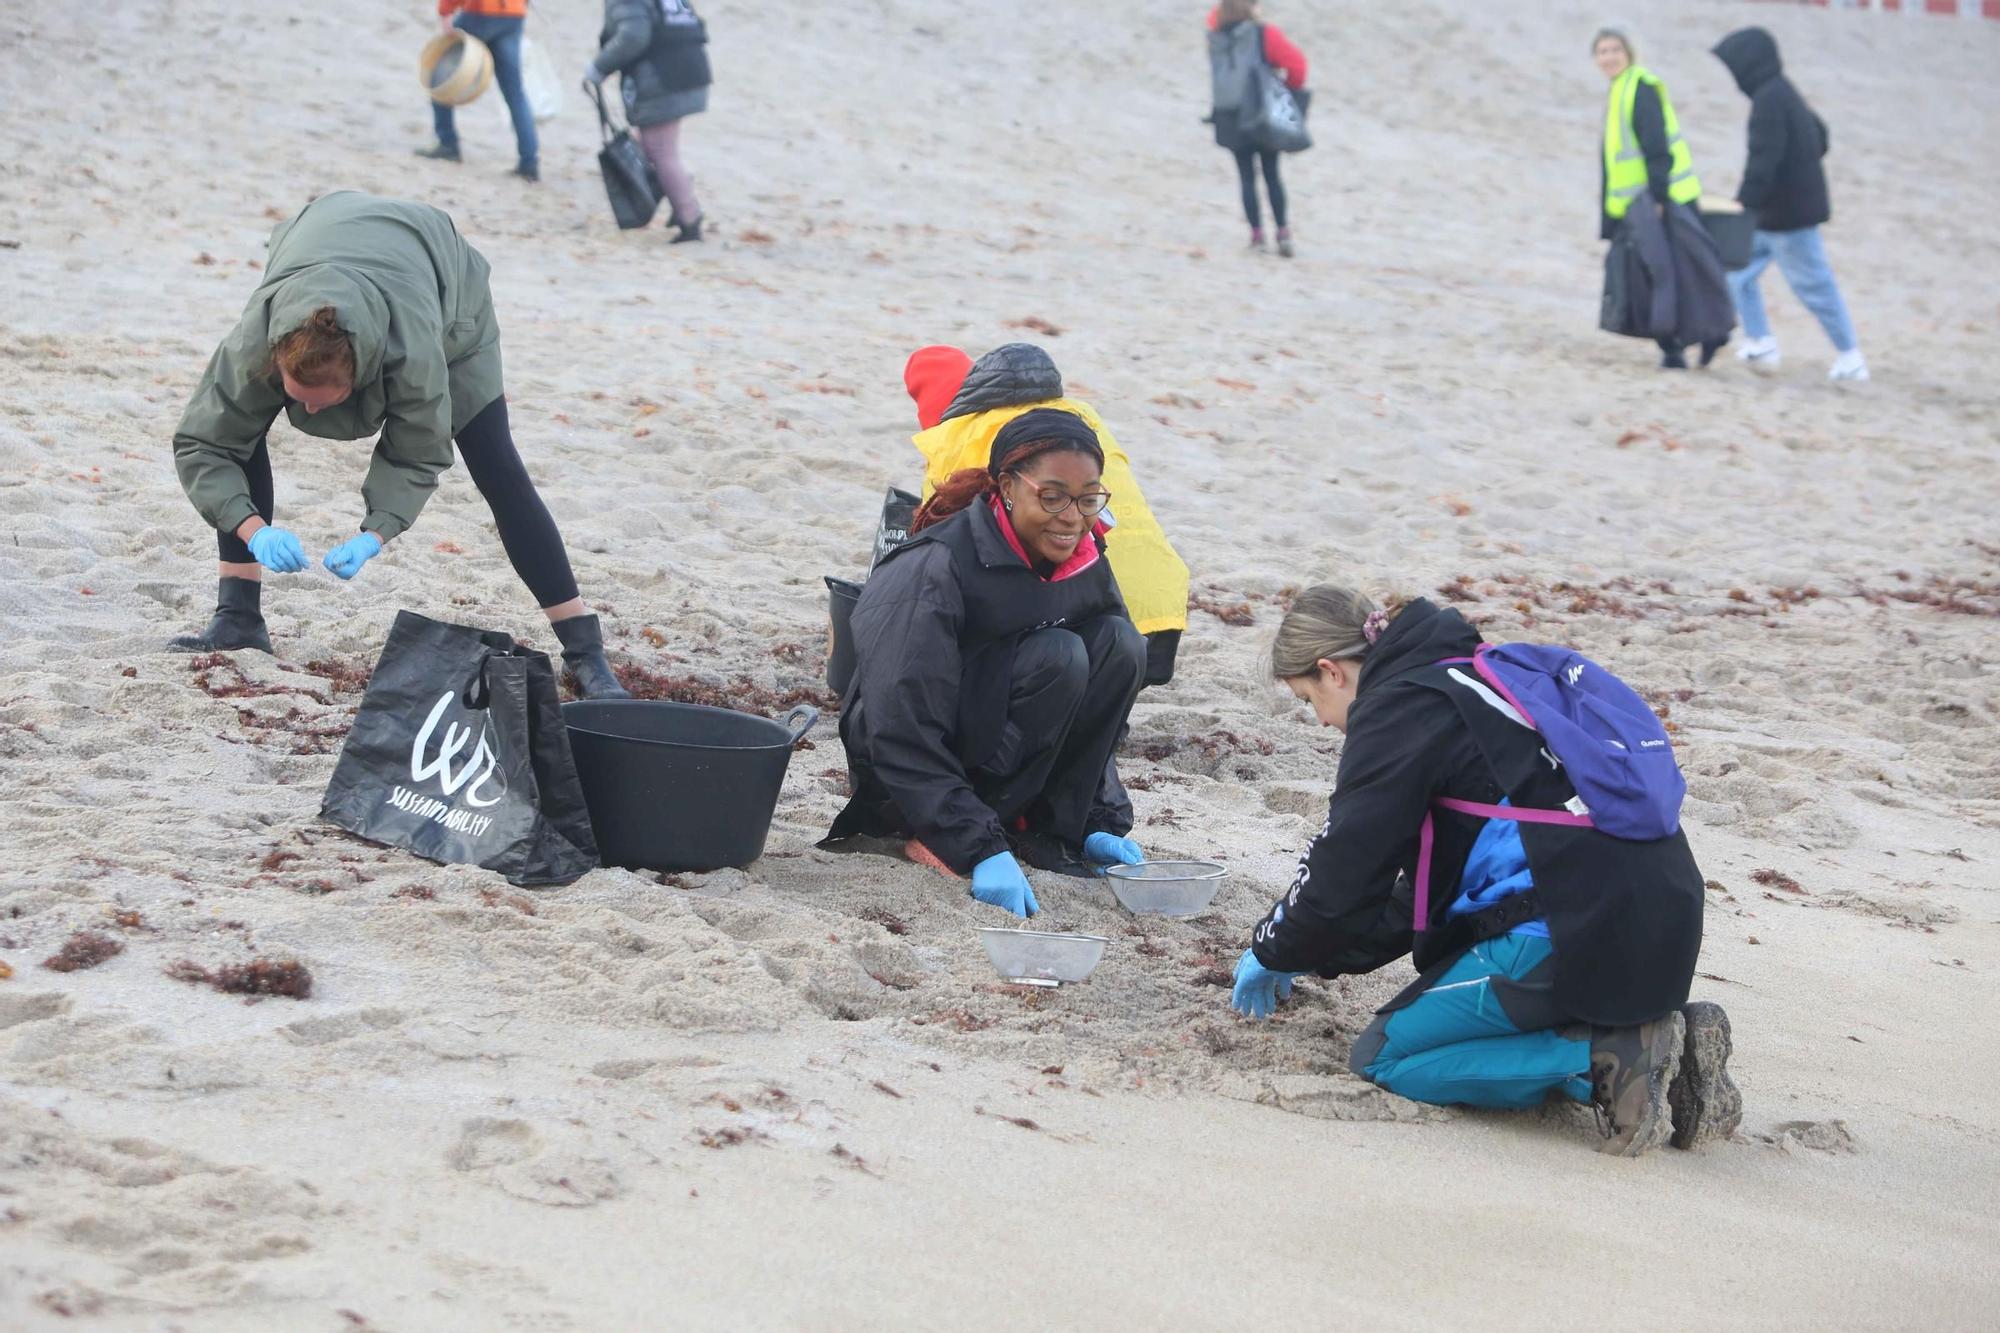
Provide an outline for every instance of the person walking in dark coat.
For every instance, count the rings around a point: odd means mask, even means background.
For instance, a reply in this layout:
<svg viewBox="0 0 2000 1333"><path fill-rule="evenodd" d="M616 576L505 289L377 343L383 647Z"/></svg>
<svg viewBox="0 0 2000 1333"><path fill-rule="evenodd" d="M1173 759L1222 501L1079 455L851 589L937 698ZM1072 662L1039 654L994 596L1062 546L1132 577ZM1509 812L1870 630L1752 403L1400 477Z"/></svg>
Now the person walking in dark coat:
<svg viewBox="0 0 2000 1333"><path fill-rule="evenodd" d="M972 896L1025 918L1040 908L1018 860L1057 873L1088 876L1106 864L1139 862L1144 854L1130 837L1133 811L1112 754L1145 675L1147 644L1127 614L1107 557L1098 516L1112 497L1102 484L1103 450L1083 417L1057 408L1035 408L1012 419L994 437L986 467L960 470L941 484L912 520L912 538L882 558L851 615L857 662L840 721L854 795L820 845L832 850L874 850L862 840L901 838L907 858L969 880Z"/></svg>
<svg viewBox="0 0 2000 1333"><path fill-rule="evenodd" d="M1267 245L1259 204L1257 182L1260 169L1275 224L1278 254L1289 259L1295 252L1288 222L1288 199L1280 173L1279 154L1247 138L1239 126L1239 112L1250 89L1252 71L1260 62L1278 69L1294 92L1305 87L1308 67L1305 55L1275 26L1261 22L1257 0L1224 0L1208 17L1208 41L1212 79L1212 109L1210 117L1216 144L1232 152L1238 170L1243 209L1251 230L1250 247L1262 253Z"/></svg>
<svg viewBox="0 0 2000 1333"><path fill-rule="evenodd" d="M1750 264L1730 274L1731 291L1748 340L1737 355L1757 368L1776 369L1780 360L1779 346L1770 326L1757 282L1774 259L1794 294L1816 317L1838 353L1828 378L1845 381L1866 381L1869 371L1818 229L1831 218L1829 191L1822 162L1831 142L1827 128L1784 74L1776 40L1761 27L1748 27L1729 34L1713 49L1753 104L1748 129L1748 154L1737 199L1756 216Z"/></svg>
<svg viewBox="0 0 2000 1333"><path fill-rule="evenodd" d="M676 228L673 244L702 241L702 210L680 153L681 120L706 110L711 76L705 25L686 0L607 0L599 52L586 69L585 80L595 88L611 73L618 73L626 113L670 203L669 224Z"/></svg>
<svg viewBox="0 0 2000 1333"><path fill-rule="evenodd" d="M1328 977L1369 973L1409 955L1421 974L1356 1038L1349 1061L1355 1073L1414 1101L1505 1108L1533 1108L1551 1094L1598 1107L1609 1153L1635 1155L1667 1141L1684 1148L1731 1135L1741 1120L1741 1098L1726 1070L1730 1025L1719 1005L1687 1002L1701 940L1704 882L1683 834L1631 842L1574 822L1578 799L1566 771L1548 761L1543 737L1487 686L1475 658L1483 640L1463 616L1422 599L1380 605L1354 589L1324 583L1302 592L1282 621L1271 652L1271 673L1344 738L1328 817L1301 859L1293 884L1257 926L1236 968L1231 1006L1251 1018L1269 1017L1305 972Z"/></svg>

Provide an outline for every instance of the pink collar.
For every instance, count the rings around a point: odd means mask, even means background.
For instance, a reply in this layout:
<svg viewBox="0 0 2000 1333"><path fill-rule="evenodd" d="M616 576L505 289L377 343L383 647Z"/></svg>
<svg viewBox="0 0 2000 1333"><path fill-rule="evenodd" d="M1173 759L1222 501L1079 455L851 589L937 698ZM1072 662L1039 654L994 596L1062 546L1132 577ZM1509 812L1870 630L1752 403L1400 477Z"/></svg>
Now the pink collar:
<svg viewBox="0 0 2000 1333"><path fill-rule="evenodd" d="M1100 522L1095 523L1070 558L1054 570L1045 581L1052 582L1065 580L1091 568L1100 558L1097 542L1091 538L1107 531ZM1029 556L1013 527L1011 520L1000 497L996 494L989 497L989 502L998 530L1012 551L1032 572L1035 563Z"/></svg>

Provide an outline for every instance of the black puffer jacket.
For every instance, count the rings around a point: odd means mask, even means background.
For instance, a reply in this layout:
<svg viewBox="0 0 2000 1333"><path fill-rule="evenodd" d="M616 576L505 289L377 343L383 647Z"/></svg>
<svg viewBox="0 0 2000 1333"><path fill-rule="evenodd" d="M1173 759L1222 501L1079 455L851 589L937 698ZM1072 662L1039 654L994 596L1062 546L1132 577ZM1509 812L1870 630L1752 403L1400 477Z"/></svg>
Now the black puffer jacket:
<svg viewBox="0 0 2000 1333"><path fill-rule="evenodd" d="M1258 960L1273 970L1349 974L1373 971L1414 950L1414 963L1430 977L1476 940L1447 914L1484 817L1432 809L1439 796L1494 805L1504 796L1519 807L1559 808L1576 793L1560 769L1550 769L1538 734L1507 720L1438 662L1472 655L1481 637L1459 614L1418 598L1396 617L1364 662L1326 824L1308 847L1291 888L1252 933ZM1685 1002L1699 949L1704 886L1683 833L1650 843L1621 840L1591 829L1522 822L1519 832L1555 950L1554 996L1579 1021L1618 1026L1650 1020ZM1426 814L1433 818L1428 917L1421 932L1413 932L1414 887Z"/></svg>
<svg viewBox="0 0 2000 1333"><path fill-rule="evenodd" d="M605 74L618 73L627 118L635 127L662 124L705 110L711 74L707 53L705 25L685 0L605 0L605 23L600 35L600 50L593 63Z"/></svg>
<svg viewBox="0 0 2000 1333"><path fill-rule="evenodd" d="M1059 371L1046 350L1032 344L1017 343L998 346L974 361L940 421L1016 405L1046 402L1063 397L1063 382Z"/></svg>
<svg viewBox="0 0 2000 1333"><path fill-rule="evenodd" d="M1755 216L1758 228L1769 231L1791 231L1820 225L1831 220L1830 199L1822 162L1830 144L1827 128L1783 73L1775 38L1759 26L1732 32L1714 48L1714 54L1729 68L1739 87L1753 101L1748 131L1748 154L1738 198Z"/></svg>
<svg viewBox="0 0 2000 1333"><path fill-rule="evenodd" d="M858 665L843 706L840 726L854 794L828 834L829 842L856 836L913 835L960 874L1010 846L998 815L980 799L967 772L989 755L1003 728L1014 642L1026 630L1126 613L1100 537L1098 561L1072 577L1046 582L1007 544L988 503L977 502L889 552L867 582L850 620ZM1109 763L1087 826L1122 835L1134 824L1130 801ZM1000 605L1013 617L1002 625L991 619Z"/></svg>

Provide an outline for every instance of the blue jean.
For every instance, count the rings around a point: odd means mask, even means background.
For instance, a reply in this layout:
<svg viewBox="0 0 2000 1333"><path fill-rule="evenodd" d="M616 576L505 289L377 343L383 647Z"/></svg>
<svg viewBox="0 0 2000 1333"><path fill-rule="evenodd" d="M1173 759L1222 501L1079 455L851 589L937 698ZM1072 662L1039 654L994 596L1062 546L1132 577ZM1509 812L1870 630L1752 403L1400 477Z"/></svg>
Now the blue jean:
<svg viewBox="0 0 2000 1333"><path fill-rule="evenodd" d="M1589 1038L1558 1035L1560 1018L1550 994L1551 946L1549 939L1516 932L1474 945L1408 1005L1378 1016L1356 1042L1350 1066L1358 1074L1399 1095L1427 1103L1517 1109L1537 1106L1554 1092L1583 1103L1591 1099Z"/></svg>
<svg viewBox="0 0 2000 1333"><path fill-rule="evenodd" d="M1770 326L1757 282L1774 258L1790 289L1817 319L1838 352L1852 351L1859 344L1852 323L1828 260L1817 226L1780 232L1755 231L1749 265L1727 274L1730 290L1746 336L1757 340L1770 335Z"/></svg>
<svg viewBox="0 0 2000 1333"><path fill-rule="evenodd" d="M495 81L508 108L516 136L519 166L538 168L538 135L522 77L521 50L524 19L459 13L453 26L484 43L492 53ZM459 150L453 107L433 102L435 132L440 146L450 151Z"/></svg>

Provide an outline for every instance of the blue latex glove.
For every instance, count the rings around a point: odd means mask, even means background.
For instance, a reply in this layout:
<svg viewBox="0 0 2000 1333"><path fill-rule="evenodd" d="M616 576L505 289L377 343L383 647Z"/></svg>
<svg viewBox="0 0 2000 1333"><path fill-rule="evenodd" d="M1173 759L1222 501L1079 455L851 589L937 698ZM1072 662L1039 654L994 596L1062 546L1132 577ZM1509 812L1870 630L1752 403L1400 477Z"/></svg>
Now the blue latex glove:
<svg viewBox="0 0 2000 1333"><path fill-rule="evenodd" d="M323 566L344 580L352 579L366 562L382 551L384 545L374 533L364 531L354 538L328 552L323 560Z"/></svg>
<svg viewBox="0 0 2000 1333"><path fill-rule="evenodd" d="M1246 950L1236 965L1231 1004L1234 1010L1248 1017L1259 1019L1271 1017L1278 1001L1289 999L1294 979L1302 973L1277 972L1264 967L1256 958L1253 950Z"/></svg>
<svg viewBox="0 0 2000 1333"><path fill-rule="evenodd" d="M1000 852L973 866L971 894L979 901L1002 908L1025 919L1040 910L1032 888L1011 852Z"/></svg>
<svg viewBox="0 0 2000 1333"><path fill-rule="evenodd" d="M307 568L307 558L297 537L290 531L266 525L253 533L247 544L253 556L264 568L277 573L299 572Z"/></svg>
<svg viewBox="0 0 2000 1333"><path fill-rule="evenodd" d="M1100 831L1088 834L1083 843L1084 856L1087 861L1097 866L1116 864L1138 864L1145 860L1144 852L1134 840Z"/></svg>

